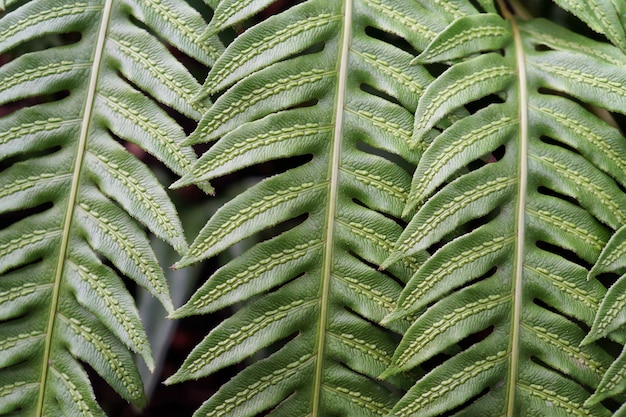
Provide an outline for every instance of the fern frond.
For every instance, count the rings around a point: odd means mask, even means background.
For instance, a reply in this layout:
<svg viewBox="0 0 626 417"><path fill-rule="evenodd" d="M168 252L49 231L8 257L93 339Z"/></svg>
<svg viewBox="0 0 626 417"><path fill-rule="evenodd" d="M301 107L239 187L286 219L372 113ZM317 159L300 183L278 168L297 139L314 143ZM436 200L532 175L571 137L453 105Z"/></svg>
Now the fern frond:
<svg viewBox="0 0 626 417"><path fill-rule="evenodd" d="M216 141L177 186L208 180L269 161L287 158L288 169L242 192L214 214L177 266L181 267L220 254L237 243L267 233L271 236L231 261L212 275L176 316L211 313L245 300L245 304L220 324L196 348L168 383L200 378L260 354L226 384L198 410L197 415L227 416L280 415L386 415L410 381L404 374L390 380L395 389L375 379L389 364L398 333L407 328L406 320L383 327L379 322L392 311L401 287L418 263L411 256L383 273L376 268L389 254L401 231L399 218L410 187L410 176L403 167L416 164L421 152L408 149L414 112L423 89L433 78L422 66L409 65L414 56L393 44L400 39L410 49L422 50L448 22L475 9L466 1L438 2L449 10L439 14L412 1L383 2L378 0L332 2L315 0L303 2L248 28L235 38L212 68L197 100L219 94L187 142L193 144ZM258 13L268 1L221 1L206 34L213 34ZM272 231L275 224L288 229L281 233Z"/></svg>
<svg viewBox="0 0 626 417"><path fill-rule="evenodd" d="M584 22L594 31L603 35L622 51L626 53L626 34L624 26L624 17L626 13L626 5L624 2L612 0L591 0L587 1L575 0L554 0L554 2L580 19Z"/></svg>
<svg viewBox="0 0 626 417"><path fill-rule="evenodd" d="M403 338L384 377L428 364L431 368L393 408L392 416L434 416L453 411L455 416L497 415L604 416L612 414L605 404L590 399L589 389L597 389L613 358L593 343L580 347L607 290L596 278L587 280L587 268L596 263L609 238L626 221L625 171L626 143L619 131L585 109L586 104L622 113L626 107L624 56L614 47L579 36L540 19L525 22L488 14L457 19L427 46L417 62L455 61L449 68L427 86L417 106L412 144L426 149L416 168L405 214L416 211L383 267L412 256L426 257L404 289L393 312L384 322L417 317ZM470 103L480 109L439 131L438 123L457 109Z"/></svg>
<svg viewBox="0 0 626 417"><path fill-rule="evenodd" d="M598 309L592 326L582 344L588 344L605 337L609 337L626 323L626 304L623 302L626 282L625 276L626 258L624 250L624 240L626 232L626 226L622 226L611 238L607 243L593 267L590 271L588 276L590 280L604 273L617 273L622 274L609 289L603 299ZM626 365L626 346L620 355L607 371L593 396L587 402L593 404L626 391L626 379L624 373Z"/></svg>
<svg viewBox="0 0 626 417"><path fill-rule="evenodd" d="M161 106L165 106L188 117L198 119L203 106L188 104L200 85L154 34L207 65L219 52L212 43L195 43L205 26L201 15L184 3L173 1L92 1L34 0L11 8L0 20L0 54L12 55L14 59L0 68L0 105L12 105L19 109L0 118L0 209L3 221L0 232L0 414L29 416L58 415L102 415L81 362L88 364L124 398L139 406L145 401L142 385L132 354L137 353L152 367L150 348L133 300L121 278L128 277L151 292L169 311L173 310L163 272L148 242L144 227L183 253L188 248L174 206L153 173L119 143L130 141L158 158L178 175L188 170L196 159L192 148L181 146L185 133ZM43 34L68 39L57 46L37 46L35 41ZM35 50L23 54L24 47Z"/></svg>

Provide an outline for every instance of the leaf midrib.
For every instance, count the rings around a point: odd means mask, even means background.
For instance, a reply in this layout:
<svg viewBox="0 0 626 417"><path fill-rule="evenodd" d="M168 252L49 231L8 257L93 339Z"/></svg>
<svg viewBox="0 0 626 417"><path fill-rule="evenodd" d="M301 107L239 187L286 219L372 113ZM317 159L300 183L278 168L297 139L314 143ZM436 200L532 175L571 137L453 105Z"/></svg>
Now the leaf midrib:
<svg viewBox="0 0 626 417"><path fill-rule="evenodd" d="M50 365L51 348L53 341L53 333L59 301L61 284L64 274L65 261L67 257L73 219L78 197L78 192L87 142L91 123L92 115L101 66L104 47L109 24L113 0L106 0L102 10L102 15L100 27L95 47L91 73L82 118L80 134L77 146L71 185L67 205L66 215L64 221L54 281L44 347L44 352L42 360L41 383L37 405L36 416L42 416L43 412L48 373Z"/></svg>
<svg viewBox="0 0 626 417"><path fill-rule="evenodd" d="M507 417L515 417L515 412L518 371L519 367L519 350L521 319L524 259L525 227L525 217L528 169L528 142L529 138L528 129L528 92L525 67L525 57L519 29L514 18L506 11L505 15L511 24L511 29L514 39L515 55L518 71L518 91L520 127L519 138L519 179L518 204L516 212L517 218L516 232L517 236L517 243L515 259L515 273L513 287L514 294L513 303L513 310L511 328L510 366L507 397L508 401Z"/></svg>
<svg viewBox="0 0 626 417"><path fill-rule="evenodd" d="M337 92L335 102L334 132L332 153L330 157L331 161L329 180L328 206L326 224L326 242L324 252L324 260L322 280L322 289L320 297L320 311L318 333L316 345L317 354L314 380L312 408L311 417L317 417L320 413L320 405L323 375L323 370L325 349L324 349L328 316L330 281L332 274L333 251L335 234L335 226L337 210L336 204L338 197L338 177L340 169L340 160L343 118L344 111L348 58L352 27L352 0L346 0L344 4L344 23L340 49L340 59L337 78Z"/></svg>

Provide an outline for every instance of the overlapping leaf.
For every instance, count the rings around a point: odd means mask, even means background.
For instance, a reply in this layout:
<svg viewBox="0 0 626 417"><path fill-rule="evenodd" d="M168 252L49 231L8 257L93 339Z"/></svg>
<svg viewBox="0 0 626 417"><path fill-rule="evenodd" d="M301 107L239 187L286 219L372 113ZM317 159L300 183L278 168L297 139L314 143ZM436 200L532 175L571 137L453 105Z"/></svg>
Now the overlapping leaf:
<svg viewBox="0 0 626 417"><path fill-rule="evenodd" d="M383 273L377 270L401 232L399 219L411 183L406 168L416 163L422 151L408 149L413 117L423 86L433 78L421 65L410 65L413 55L400 48L422 50L452 19L476 11L465 1L424 2L424 7L413 1L386 2L377 0L336 1L314 0L300 3L245 30L226 49L209 74L200 98L219 94L188 143L215 142L178 185L210 179L273 160L281 172L242 192L213 215L178 267L219 254L236 243L268 232L272 236L220 268L176 315L180 316L213 312L246 300L245 306L218 325L192 353L170 383L205 376L268 351L235 376L201 407L197 415L250 416L269 411L272 416L386 415L397 399L397 391L375 379L388 365L397 340L395 333L407 327L403 320L385 328L378 323L392 311L401 287L418 263L410 256ZM207 31L207 36L234 25L241 31L242 20L266 8L268 1L221 1ZM410 382L402 374L390 381L401 388ZM284 233L272 232L273 225L282 225Z"/></svg>
<svg viewBox="0 0 626 417"><path fill-rule="evenodd" d="M131 354L137 353L151 366L151 352L132 298L121 279L126 276L147 289L168 308L172 309L164 276L145 235L144 227L183 253L187 246L174 207L154 175L119 142L128 141L151 153L179 174L185 172L195 159L192 149L181 145L185 133L161 106L166 106L190 118L198 118L203 106L189 104L199 85L154 33L181 51L207 64L218 52L216 42L196 43L205 25L199 13L179 1L85 0L33 0L18 7L12 2L2 2L8 9L0 19L0 53L13 59L0 68L0 104L19 109L0 118L0 210L3 221L0 232L0 414L28 416L101 415L82 363L88 364L124 398L139 406L144 400L143 388ZM41 42L41 36L58 37L58 47Z"/></svg>
<svg viewBox="0 0 626 417"><path fill-rule="evenodd" d="M593 279L602 273L617 273L622 274L612 285L603 299L599 307L592 327L583 342L585 344L591 343L617 332L626 323L626 305L624 299L626 279L624 275L626 264L625 248L626 226L622 226L611 238L604 248L595 264L589 273L589 278ZM614 362L605 374L593 397L588 402L594 403L626 391L626 376L623 371L626 367L626 347Z"/></svg>
<svg viewBox="0 0 626 417"><path fill-rule="evenodd" d="M384 267L408 256L427 256L402 293L395 311L386 320L390 322L410 316L417 317L399 345L386 376L428 363L431 368L393 409L392 416L435 416L454 410L456 416L499 415L610 416L610 405L588 400L613 360L604 350L593 344L581 346L606 290L595 278L587 280L587 269L596 262L610 235L626 221L626 197L620 187L625 187L626 143L620 132L591 112L592 106L618 112L626 110L626 61L618 49L574 34L545 21L518 22L489 14L457 19L417 59L422 62L456 61L425 89L416 112L413 145L427 147L415 173L406 211L417 210ZM442 131L431 141L426 134L451 111L469 104L473 112Z"/></svg>
<svg viewBox="0 0 626 417"><path fill-rule="evenodd" d="M623 1L617 0L554 0L554 2L564 9L576 16L584 22L594 31L603 35L624 52L626 52L626 34L624 26L624 19L626 12L626 5Z"/></svg>

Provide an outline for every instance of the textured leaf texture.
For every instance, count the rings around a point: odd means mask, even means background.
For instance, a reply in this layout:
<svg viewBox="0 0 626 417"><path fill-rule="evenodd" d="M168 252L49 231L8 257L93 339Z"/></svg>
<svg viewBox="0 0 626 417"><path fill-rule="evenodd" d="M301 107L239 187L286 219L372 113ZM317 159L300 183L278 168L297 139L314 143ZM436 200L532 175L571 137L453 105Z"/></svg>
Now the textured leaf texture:
<svg viewBox="0 0 626 417"><path fill-rule="evenodd" d="M158 367L164 359L173 320L205 315L209 330L166 384L212 381L196 416L424 417L525 416L626 417L626 106L626 3L622 0L388 0L0 0L0 416L102 416L114 408L98 387L109 384L128 410L146 404L142 377L153 387L151 339ZM175 275L190 277L171 294L196 293L176 310L164 273L175 257ZM175 179L173 189L193 185L218 198L195 201L195 190L172 191L185 206L177 210L162 184ZM152 296L146 315L140 317L135 300ZM188 247L181 223L195 236ZM159 393L179 388L158 386Z"/></svg>
<svg viewBox="0 0 626 417"><path fill-rule="evenodd" d="M626 254L625 250L626 226L622 226L611 238L601 253L599 258L589 273L589 278L593 279L597 276L604 273L617 273L622 274L609 289L598 309L593 325L583 343L590 343L617 332L626 322L626 304L625 300L626 286L626 279L624 274L626 270ZM594 395L587 401L592 404L626 391L626 376L624 371L626 367L626 347L620 355L606 372Z"/></svg>
<svg viewBox="0 0 626 417"><path fill-rule="evenodd" d="M175 209L154 174L120 143L127 141L154 155L173 171L182 175L197 159L191 147L181 145L185 136L182 128L166 113L165 108L197 120L203 107L189 102L200 86L155 34L186 54L208 65L220 52L215 41L196 43L206 24L198 13L184 2L115 0L89 1L35 0L28 2L0 1L6 10L0 19L0 53L12 59L0 68L0 105L18 109L0 118L0 211L2 215L0 234L0 414L27 416L88 416L104 415L95 399L84 365L91 367L124 398L140 407L144 401L143 387L132 355L137 353L152 367L150 348L134 302L122 279L129 278L152 293L170 312L172 308L164 275L143 230L148 230L184 254L187 246ZM41 42L42 35L61 40L57 44Z"/></svg>
<svg viewBox="0 0 626 417"><path fill-rule="evenodd" d="M222 176L272 160L281 172L245 190L215 213L177 266L181 267L217 255L241 241L263 240L214 273L175 317L216 312L245 301L198 345L169 383L204 377L243 361L242 369L198 410L198 416L297 416L363 416L386 415L413 380L403 373L384 382L376 379L388 367L400 333L408 327L405 319L383 327L379 322L393 310L402 287L418 264L418 258L406 257L383 273L377 268L389 254L403 227L400 218L410 187L410 172L422 151L408 149L419 95L432 78L422 65L410 65L416 50L421 50L456 17L477 12L469 3L458 1L425 2L364 0L344 1L315 0L302 2L241 31L246 19L267 6L267 1L221 1L205 35L215 34L233 25L241 32L214 64L197 100L217 96L187 143L212 143L211 147L176 185L180 186Z"/></svg>
<svg viewBox="0 0 626 417"><path fill-rule="evenodd" d="M622 267L619 248L624 233L614 234L626 221L625 169L626 165L626 142L620 132L598 116L598 109L624 113L626 109L626 58L618 48L585 38L543 20L520 21L504 10L501 17L488 13L455 20L416 58L417 62L447 64L447 68L425 89L417 107L411 144L425 150L415 172L405 214L415 212L383 267L390 266L407 257L426 257L401 293L395 311L384 320L389 323L414 316L414 321L400 343L385 377L423 366L425 373L393 408L392 416L609 416L616 407L599 401L617 393L615 375L623 371L623 357L606 373L615 357L593 342L623 323L623 313L613 321L608 310L622 308L619 288L610 296L595 274ZM461 105L471 109L473 113L442 129L436 125ZM598 261L593 274L587 272Z"/></svg>
<svg viewBox="0 0 626 417"><path fill-rule="evenodd" d="M624 18L626 15L626 5L623 1L617 0L554 0L555 3L576 16L586 23L592 30L603 35L624 52L626 52L626 33L624 27Z"/></svg>

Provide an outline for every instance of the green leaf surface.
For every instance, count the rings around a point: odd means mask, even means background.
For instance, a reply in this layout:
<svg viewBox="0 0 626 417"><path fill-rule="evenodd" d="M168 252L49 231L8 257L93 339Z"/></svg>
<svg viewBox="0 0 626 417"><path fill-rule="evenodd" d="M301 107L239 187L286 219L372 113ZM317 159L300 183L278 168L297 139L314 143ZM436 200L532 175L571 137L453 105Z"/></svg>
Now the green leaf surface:
<svg viewBox="0 0 626 417"><path fill-rule="evenodd" d="M0 18L0 52L10 59L0 67L0 103L16 110L0 116L0 210L3 220L0 232L0 415L42 416L81 415L104 415L95 397L84 365L96 371L120 396L138 407L146 401L133 354L139 354L150 368L154 367L150 347L133 298L123 281L128 278L151 293L169 311L173 310L165 277L147 237L148 231L183 254L188 248L176 210L158 179L127 147L138 145L139 154L147 151L180 176L197 160L192 149L181 145L186 134L168 111L197 120L204 108L190 101L200 86L180 60L167 49L169 45L207 65L220 51L212 49L212 43L196 43L205 25L201 15L185 3L173 1L97 1L35 0L14 6ZM59 39L59 44L36 43L42 35ZM20 49L30 45L30 53Z"/></svg>
<svg viewBox="0 0 626 417"><path fill-rule="evenodd" d="M582 54L573 40L581 38L545 21L520 22L508 16L506 32L497 39L471 41L481 22L490 19L485 15L475 17L476 24L466 24L467 17L455 21L428 46L420 58L443 61L458 59L426 88L417 107L412 142L427 146L415 172L404 215L415 211L383 268L409 256L427 256L401 293L395 310L384 322L414 317L383 377L429 365L431 370L417 381L390 413L395 416L436 416L453 412L455 416L491 415L608 416L612 411L599 400L619 392L607 382L617 371L606 372L614 359L597 345L580 346L596 317L608 317L600 306L607 289L595 278L587 279L587 269L604 258L600 254L612 234L624 223L624 165L626 150L622 134L582 106L590 105L624 113L622 86L624 56L602 44L586 40L580 44L597 53ZM437 124L457 109L470 104L479 108L441 131ZM448 45L455 54L433 53ZM611 394L590 396L589 388Z"/></svg>
<svg viewBox="0 0 626 417"><path fill-rule="evenodd" d="M148 405L169 353L172 331L182 319L207 323L207 333L166 383L195 382L207 393L195 416L272 417L467 416L626 417L626 244L626 141L623 133L626 110L626 2L619 0L556 0L552 2L509 0L0 0L0 416L102 416ZM119 394L120 408L92 381L93 375ZM219 197L203 199L194 187ZM174 387L160 387L167 402Z"/></svg>
<svg viewBox="0 0 626 417"><path fill-rule="evenodd" d="M464 16L456 20L435 38L421 54L415 60L424 63L458 59L466 56L477 51L491 51L503 48L510 39L510 33L504 19L496 14L475 14Z"/></svg>
<svg viewBox="0 0 626 417"><path fill-rule="evenodd" d="M617 273L622 274L612 285L603 299L601 304L598 309L593 325L583 343L590 343L599 339L607 336L619 329L626 323L626 304L624 301L624 295L626 280L624 273L626 265L626 257L624 251L625 246L624 241L626 234L626 227L622 226L610 239L602 251L597 261L589 272L588 278L593 279L599 275L605 273ZM614 368L619 368L616 364Z"/></svg>
<svg viewBox="0 0 626 417"><path fill-rule="evenodd" d="M284 170L241 192L212 215L177 268L217 256L239 242L261 241L217 270L174 316L178 317L216 312L242 303L206 336L167 383L201 378L238 363L244 367L197 411L196 415L251 416L271 410L271 415L387 415L400 393L411 385L411 377L401 374L382 384L377 378L389 364L399 333L407 329L407 319L381 326L382 319L392 311L402 286L418 263L410 257L382 273L376 267L388 256L401 231L399 218L410 188L410 177L404 166L416 163L422 152L409 149L414 111L422 90L433 78L424 67L410 65L413 56L381 36L377 38L367 34L370 27L399 36L415 48L424 47L447 22L427 8L408 1L389 3L375 0L334 2L315 0L295 5L246 29L228 46L209 74L198 99L218 95L189 139L189 144L213 143L190 172L174 185L181 186L230 174L262 163L287 164ZM266 2L222 2L217 10L229 11L225 17L209 24L209 33L234 25L265 7ZM474 9L466 2L439 2L460 16ZM241 12L229 14L238 5Z"/></svg>
<svg viewBox="0 0 626 417"><path fill-rule="evenodd" d="M577 0L554 0L554 2L564 9L572 13L583 21L594 31L603 35L624 52L626 52L626 42L624 24L624 14L626 11L626 7L623 2L616 0L591 0L587 1Z"/></svg>

